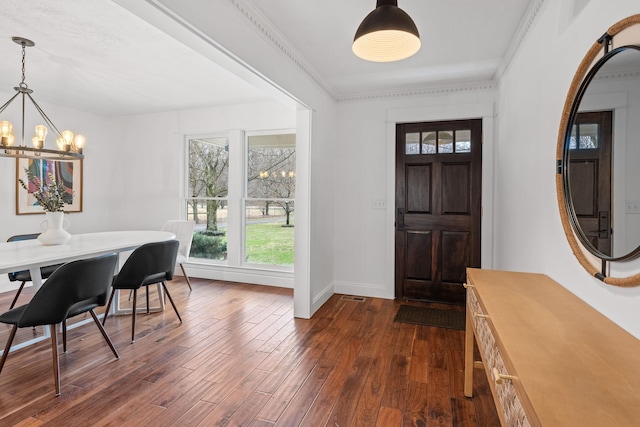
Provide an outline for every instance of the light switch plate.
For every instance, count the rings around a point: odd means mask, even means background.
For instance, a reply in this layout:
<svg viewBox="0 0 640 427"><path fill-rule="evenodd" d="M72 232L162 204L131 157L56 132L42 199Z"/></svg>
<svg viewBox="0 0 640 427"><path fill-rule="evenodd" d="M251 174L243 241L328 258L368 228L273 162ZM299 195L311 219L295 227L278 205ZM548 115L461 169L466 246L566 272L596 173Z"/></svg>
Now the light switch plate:
<svg viewBox="0 0 640 427"><path fill-rule="evenodd" d="M386 200L380 199L374 199L373 201L372 199L371 205L372 209L386 209Z"/></svg>

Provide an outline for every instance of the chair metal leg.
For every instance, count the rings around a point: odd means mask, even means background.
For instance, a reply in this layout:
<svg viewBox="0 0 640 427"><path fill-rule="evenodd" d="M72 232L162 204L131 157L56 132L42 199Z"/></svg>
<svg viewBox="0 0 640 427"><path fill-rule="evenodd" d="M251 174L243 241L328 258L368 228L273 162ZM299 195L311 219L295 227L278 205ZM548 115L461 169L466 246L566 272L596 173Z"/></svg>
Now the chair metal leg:
<svg viewBox="0 0 640 427"><path fill-rule="evenodd" d="M147 286L145 286L146 296L146 314L150 314L149 296L149 287Z"/></svg>
<svg viewBox="0 0 640 427"><path fill-rule="evenodd" d="M14 297L9 309L13 309L24 287L25 283L25 281L22 281L22 282Z"/></svg>
<svg viewBox="0 0 640 427"><path fill-rule="evenodd" d="M180 322L182 323L182 320L175 304L167 288L165 281L164 282L163 280L162 285L167 296Z"/></svg>
<svg viewBox="0 0 640 427"><path fill-rule="evenodd" d="M105 340L115 356L115 357L119 359L119 355L110 338L105 330L101 324L94 311L95 310L90 310L89 312Z"/></svg>
<svg viewBox="0 0 640 427"><path fill-rule="evenodd" d="M67 323L65 318L62 323L62 327L63 347L63 353L66 353L67 351Z"/></svg>
<svg viewBox="0 0 640 427"><path fill-rule="evenodd" d="M58 347L57 336L56 325L49 325L50 329L52 349L53 361L54 378L55 384L56 396L60 396L61 392L60 382L59 365Z"/></svg>
<svg viewBox="0 0 640 427"><path fill-rule="evenodd" d="M113 299L115 294L116 294L116 290L114 289L112 289L110 297L108 301L104 315L102 322L103 327L105 323L108 316Z"/></svg>
<svg viewBox="0 0 640 427"><path fill-rule="evenodd" d="M182 263L178 264L180 265L184 277L187 282L188 286L191 292L192 289L192 286L191 286L189 278Z"/></svg>
<svg viewBox="0 0 640 427"><path fill-rule="evenodd" d="M4 350L2 356L0 360L0 373L1 373L7 357L11 348L12 343L14 339L18 328L17 325L13 325L11 330Z"/></svg>
<svg viewBox="0 0 640 427"><path fill-rule="evenodd" d="M166 305L166 294L163 290L161 281L156 284L156 286L159 299L159 303L160 311L165 311Z"/></svg>
<svg viewBox="0 0 640 427"><path fill-rule="evenodd" d="M133 289L133 296L132 317L132 328L131 343L135 342L135 327L137 300L137 289Z"/></svg>

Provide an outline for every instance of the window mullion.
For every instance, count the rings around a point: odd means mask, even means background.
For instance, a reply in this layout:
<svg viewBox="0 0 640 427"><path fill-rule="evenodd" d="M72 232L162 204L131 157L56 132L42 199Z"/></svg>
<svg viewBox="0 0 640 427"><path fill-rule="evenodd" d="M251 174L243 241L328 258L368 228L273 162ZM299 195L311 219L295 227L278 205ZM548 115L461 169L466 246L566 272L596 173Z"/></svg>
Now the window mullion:
<svg viewBox="0 0 640 427"><path fill-rule="evenodd" d="M229 172L228 195L229 204L228 209L227 258L228 264L232 266L238 266L242 265L243 220L243 206L242 199L244 191L244 132L240 130L233 130L229 132Z"/></svg>

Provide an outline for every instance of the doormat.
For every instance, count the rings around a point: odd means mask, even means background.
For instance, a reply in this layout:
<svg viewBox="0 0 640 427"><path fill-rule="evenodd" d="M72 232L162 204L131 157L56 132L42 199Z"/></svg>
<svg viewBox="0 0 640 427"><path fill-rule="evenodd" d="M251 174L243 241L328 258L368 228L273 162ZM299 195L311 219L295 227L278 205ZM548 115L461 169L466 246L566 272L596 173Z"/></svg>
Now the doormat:
<svg viewBox="0 0 640 427"><path fill-rule="evenodd" d="M450 329L465 330L465 311L443 310L402 304L398 312L394 322L398 322L416 324L426 326L432 326Z"/></svg>

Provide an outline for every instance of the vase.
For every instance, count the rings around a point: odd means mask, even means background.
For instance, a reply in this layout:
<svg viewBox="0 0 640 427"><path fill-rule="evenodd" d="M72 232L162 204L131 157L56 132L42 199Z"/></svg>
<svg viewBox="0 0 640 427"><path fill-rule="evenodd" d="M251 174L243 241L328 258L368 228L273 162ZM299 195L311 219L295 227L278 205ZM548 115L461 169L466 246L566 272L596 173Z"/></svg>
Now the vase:
<svg viewBox="0 0 640 427"><path fill-rule="evenodd" d="M45 212L46 216L45 220L41 222L41 229L44 231L37 238L43 245L58 245L66 243L72 236L64 229L69 227L69 221L64 218L64 212Z"/></svg>

